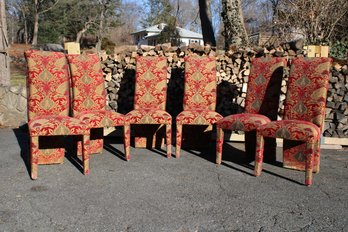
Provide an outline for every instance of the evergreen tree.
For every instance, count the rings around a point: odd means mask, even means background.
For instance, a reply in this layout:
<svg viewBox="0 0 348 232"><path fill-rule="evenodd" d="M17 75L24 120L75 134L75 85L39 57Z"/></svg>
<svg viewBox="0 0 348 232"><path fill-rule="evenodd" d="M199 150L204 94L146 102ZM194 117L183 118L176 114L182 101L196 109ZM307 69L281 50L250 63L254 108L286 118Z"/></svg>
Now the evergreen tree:
<svg viewBox="0 0 348 232"><path fill-rule="evenodd" d="M170 44L174 46L178 46L181 44L180 35L178 29L176 28L175 19L172 19L172 21L164 27L160 34L158 39L158 43L162 44L165 43L172 43Z"/></svg>
<svg viewBox="0 0 348 232"><path fill-rule="evenodd" d="M169 0L148 0L147 4L146 5L148 9L148 12L146 17L143 21L143 27L147 27L162 23L165 23L169 25L173 19L172 11L172 7L170 4Z"/></svg>

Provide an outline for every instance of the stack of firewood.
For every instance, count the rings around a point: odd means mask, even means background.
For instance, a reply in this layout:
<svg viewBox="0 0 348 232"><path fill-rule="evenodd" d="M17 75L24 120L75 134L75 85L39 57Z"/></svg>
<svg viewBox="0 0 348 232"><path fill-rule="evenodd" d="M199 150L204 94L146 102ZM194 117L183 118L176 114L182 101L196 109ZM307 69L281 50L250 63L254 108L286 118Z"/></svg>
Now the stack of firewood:
<svg viewBox="0 0 348 232"><path fill-rule="evenodd" d="M348 137L348 121L347 123L348 115L348 69L347 64L334 63L331 72L331 77L329 83L329 87L327 99L326 114L325 122L324 127L324 137Z"/></svg>
<svg viewBox="0 0 348 232"><path fill-rule="evenodd" d="M197 46L173 47L167 44L152 47L148 46L134 47L124 50L112 56L103 55L103 69L105 77L105 84L107 92L107 100L109 108L122 113L126 113L133 109L136 56L163 56L167 57L168 65L167 111L174 117L182 110L184 82L184 56L195 54L202 56L215 56L217 63L217 105L216 109L222 116L242 112L245 104L245 99L247 91L247 83L250 71L250 65L252 57L271 56L284 56L290 58L293 56L304 56L304 52L292 44L285 44L275 49L256 48L232 49L224 53L220 53L209 46ZM348 102L347 89L347 65L336 65L332 71L333 75L330 81L325 128L325 136L344 137L348 137L347 122L347 106ZM282 118L284 103L287 87L288 68L286 68L284 74L284 78L282 82L278 118Z"/></svg>

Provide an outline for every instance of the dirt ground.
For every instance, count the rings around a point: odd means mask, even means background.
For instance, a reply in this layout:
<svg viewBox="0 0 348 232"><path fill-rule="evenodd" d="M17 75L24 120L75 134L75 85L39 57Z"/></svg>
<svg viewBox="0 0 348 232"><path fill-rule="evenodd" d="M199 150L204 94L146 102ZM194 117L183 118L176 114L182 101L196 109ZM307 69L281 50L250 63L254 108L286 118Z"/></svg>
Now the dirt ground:
<svg viewBox="0 0 348 232"><path fill-rule="evenodd" d="M26 65L24 55L24 51L30 49L32 45L22 44L12 44L9 49L9 54L11 59L10 64L11 81L11 85L25 85L26 67Z"/></svg>

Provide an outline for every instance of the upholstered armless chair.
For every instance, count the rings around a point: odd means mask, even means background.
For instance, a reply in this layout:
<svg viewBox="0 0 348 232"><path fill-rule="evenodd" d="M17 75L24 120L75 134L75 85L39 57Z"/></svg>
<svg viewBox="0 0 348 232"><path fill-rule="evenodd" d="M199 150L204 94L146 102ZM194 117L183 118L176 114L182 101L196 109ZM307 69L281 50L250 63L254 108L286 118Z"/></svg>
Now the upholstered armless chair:
<svg viewBox="0 0 348 232"><path fill-rule="evenodd" d="M134 110L130 111L126 116L126 123L132 125L140 124L144 125L153 124L165 125L166 129L167 158L171 157L171 134L172 118L170 114L165 111L167 88L167 61L166 57L145 57L141 56L136 59L136 74L135 87Z"/></svg>
<svg viewBox="0 0 348 232"><path fill-rule="evenodd" d="M83 137L82 142L82 153L84 174L89 174L89 140L90 132L89 128L85 123L78 119L69 117L69 105L70 101L69 94L69 82L68 65L64 53L28 50L25 54L28 66L27 86L28 88L28 123L30 139L30 152L31 174L32 179L37 179L38 164L46 164L61 163L64 158L64 148L45 149L49 147L41 143L41 138L47 136L55 136L78 135Z"/></svg>
<svg viewBox="0 0 348 232"><path fill-rule="evenodd" d="M222 151L224 139L224 130L233 131L243 131L247 133L255 132L253 133L254 139L250 140L255 144L248 144L247 137L246 140L245 147L249 146L255 148L256 128L261 125L277 119L277 114L279 103L279 98L284 66L286 66L286 58L254 58L251 63L250 75L248 80L246 100L245 101L245 113L229 115L220 120L216 123L217 131L216 164L220 164L222 159ZM255 151L254 149L252 155L255 156Z"/></svg>
<svg viewBox="0 0 348 232"><path fill-rule="evenodd" d="M289 150L290 154L294 155L298 163L302 162L305 167L305 185L312 185L312 172L318 172L320 160L320 141L325 113L326 100L331 62L331 58L293 58L290 71L287 94L284 106L284 120L270 122L257 128L257 143L255 159L255 177L261 174L263 158L263 150L264 137L282 138L283 139L303 143L294 147ZM288 155L288 147L283 146L283 156Z"/></svg>
<svg viewBox="0 0 348 232"><path fill-rule="evenodd" d="M90 149L91 153L100 153L103 149L104 139L103 128L107 127L124 126L124 133L125 135L130 133L129 126L125 125L125 117L124 115L111 110L106 110L106 94L104 80L100 60L97 54L87 54L77 55L69 54L67 57L70 69L72 81L72 94L73 98L72 103L72 110L74 118L84 121L91 129L91 142ZM130 142L126 140L124 141L125 147L125 159L128 160L130 156L129 151L126 144ZM124 136L125 139L130 136Z"/></svg>
<svg viewBox="0 0 348 232"><path fill-rule="evenodd" d="M177 115L176 120L176 158L180 158L180 153L182 141L182 131L183 125L212 125L222 118L222 117L219 113L215 112L216 102L216 90L217 86L216 79L216 64L215 57L189 56L185 58L185 73L184 96L183 111Z"/></svg>

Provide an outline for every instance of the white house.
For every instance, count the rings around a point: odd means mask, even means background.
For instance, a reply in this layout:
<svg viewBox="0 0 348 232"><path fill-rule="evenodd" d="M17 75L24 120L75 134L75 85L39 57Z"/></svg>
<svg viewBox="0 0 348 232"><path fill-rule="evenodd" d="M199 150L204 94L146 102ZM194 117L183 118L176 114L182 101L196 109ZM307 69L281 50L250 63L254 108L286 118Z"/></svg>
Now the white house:
<svg viewBox="0 0 348 232"><path fill-rule="evenodd" d="M134 40L134 44L139 45L153 45L153 46L157 44L159 33L163 30L166 25L165 23L161 23L161 24L156 25L146 28L140 30L132 33L130 34L132 35ZM201 34L191 31L178 27L176 27L178 31L180 36L180 40L182 45L187 45L192 44L194 43L199 45L203 45L203 38L202 34Z"/></svg>

